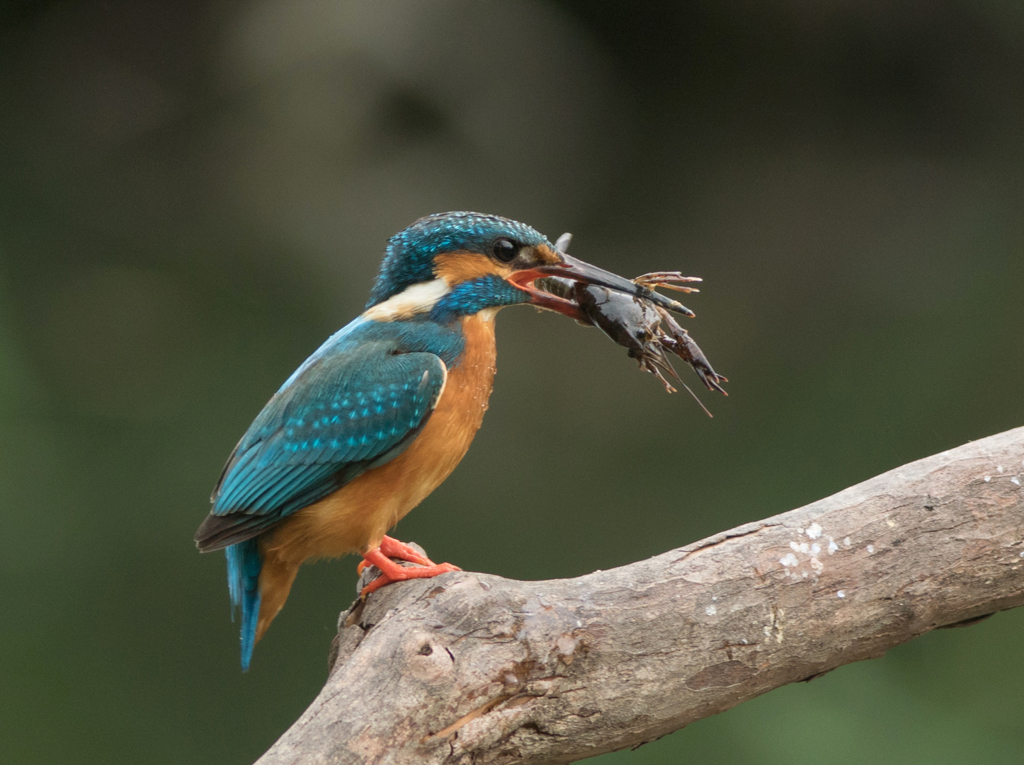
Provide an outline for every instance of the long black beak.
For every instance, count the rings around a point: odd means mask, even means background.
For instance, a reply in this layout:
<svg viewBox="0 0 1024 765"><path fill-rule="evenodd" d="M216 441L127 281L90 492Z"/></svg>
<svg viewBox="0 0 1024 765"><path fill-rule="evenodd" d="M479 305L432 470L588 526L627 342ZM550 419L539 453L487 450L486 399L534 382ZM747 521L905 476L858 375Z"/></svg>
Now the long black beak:
<svg viewBox="0 0 1024 765"><path fill-rule="evenodd" d="M570 256L563 252L559 252L562 263L538 266L530 269L528 273L514 274L512 278L523 287L525 282L545 276L558 277L606 288L614 291L643 299L663 308L691 317L694 313L681 304L642 285Z"/></svg>

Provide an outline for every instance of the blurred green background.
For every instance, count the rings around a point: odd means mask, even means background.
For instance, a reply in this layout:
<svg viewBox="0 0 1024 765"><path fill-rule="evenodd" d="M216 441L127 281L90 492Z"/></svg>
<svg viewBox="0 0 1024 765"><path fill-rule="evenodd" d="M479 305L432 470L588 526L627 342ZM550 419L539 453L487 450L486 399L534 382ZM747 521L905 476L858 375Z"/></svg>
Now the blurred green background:
<svg viewBox="0 0 1024 765"><path fill-rule="evenodd" d="M666 267L705 277L688 328L729 382L729 399L701 394L716 416L709 420L684 393L670 397L603 336L554 315L512 308L499 320L499 377L485 425L463 465L396 532L464 568L526 579L569 577L626 563L814 500L897 465L1024 423L1024 5L1007 0L900 2L700 0L694 2L241 0L146 3L9 1L0 6L0 569L0 758L6 763L251 763L303 710L321 687L337 613L353 599L355 559L306 567L245 676L239 671L237 625L230 622L223 556L199 556L191 541L225 457L265 400L318 343L361 310L387 237L423 214L456 208L493 212L526 221L553 237L572 230L577 256L628 275ZM601 765L665 763L1015 763L1024 760L1024 613L1010 611L969 629L936 632L875 660L773 693L637 750L600 757Z"/></svg>

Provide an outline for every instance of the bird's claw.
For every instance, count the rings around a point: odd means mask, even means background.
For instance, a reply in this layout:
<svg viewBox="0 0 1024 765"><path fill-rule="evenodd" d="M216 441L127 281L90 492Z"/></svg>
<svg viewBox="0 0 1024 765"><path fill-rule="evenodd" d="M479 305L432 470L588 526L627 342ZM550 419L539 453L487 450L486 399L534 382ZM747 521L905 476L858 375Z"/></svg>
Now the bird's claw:
<svg viewBox="0 0 1024 765"><path fill-rule="evenodd" d="M436 564L427 557L421 548L417 549L385 535L379 547L363 553L364 560L356 567L362 581L367 578L366 568L375 567L380 573L360 589L360 596L364 597L382 587L394 582L420 578L429 578L445 573L462 570L450 563Z"/></svg>
<svg viewBox="0 0 1024 765"><path fill-rule="evenodd" d="M360 597L365 597L385 585L400 581L423 578L431 578L446 573L461 571L458 567L448 563L435 564L430 566L419 566L415 565L406 567L392 563L393 569L383 570L375 561L374 565L383 573L360 590Z"/></svg>

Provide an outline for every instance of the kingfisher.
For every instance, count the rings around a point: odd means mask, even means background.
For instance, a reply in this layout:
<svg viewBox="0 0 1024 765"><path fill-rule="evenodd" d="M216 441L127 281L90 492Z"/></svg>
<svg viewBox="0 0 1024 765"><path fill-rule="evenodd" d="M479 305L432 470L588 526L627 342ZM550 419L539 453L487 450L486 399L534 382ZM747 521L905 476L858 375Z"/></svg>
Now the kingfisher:
<svg viewBox="0 0 1024 765"><path fill-rule="evenodd" d="M596 285L676 309L680 304L634 282L569 256L532 227L500 216L452 211L420 219L388 240L382 265L363 313L324 342L281 386L251 424L228 459L211 497L212 508L194 536L200 551L226 550L231 606L241 609L241 665L247 671L255 646L283 606L302 562L356 553L383 574L362 590L363 597L386 584L459 570L451 564L434 562L385 533L443 482L462 459L481 424L492 389L496 357L494 319L504 306L526 304L580 318L578 304L544 290L534 282L551 276ZM405 568L392 559L418 564Z"/></svg>

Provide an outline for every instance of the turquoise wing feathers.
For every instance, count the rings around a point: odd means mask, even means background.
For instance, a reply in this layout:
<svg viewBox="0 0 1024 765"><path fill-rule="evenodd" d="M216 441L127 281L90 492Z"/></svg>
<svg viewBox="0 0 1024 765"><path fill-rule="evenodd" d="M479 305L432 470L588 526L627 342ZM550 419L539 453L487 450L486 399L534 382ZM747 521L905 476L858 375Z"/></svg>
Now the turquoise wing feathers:
<svg viewBox="0 0 1024 765"><path fill-rule="evenodd" d="M328 342L298 370L268 403L235 448L214 491L212 511L197 533L196 540L202 550L215 550L253 538L292 513L327 496L366 471L398 456L426 424L445 383L447 368L439 356L429 352L399 353L393 343L378 341L355 343Z"/></svg>

